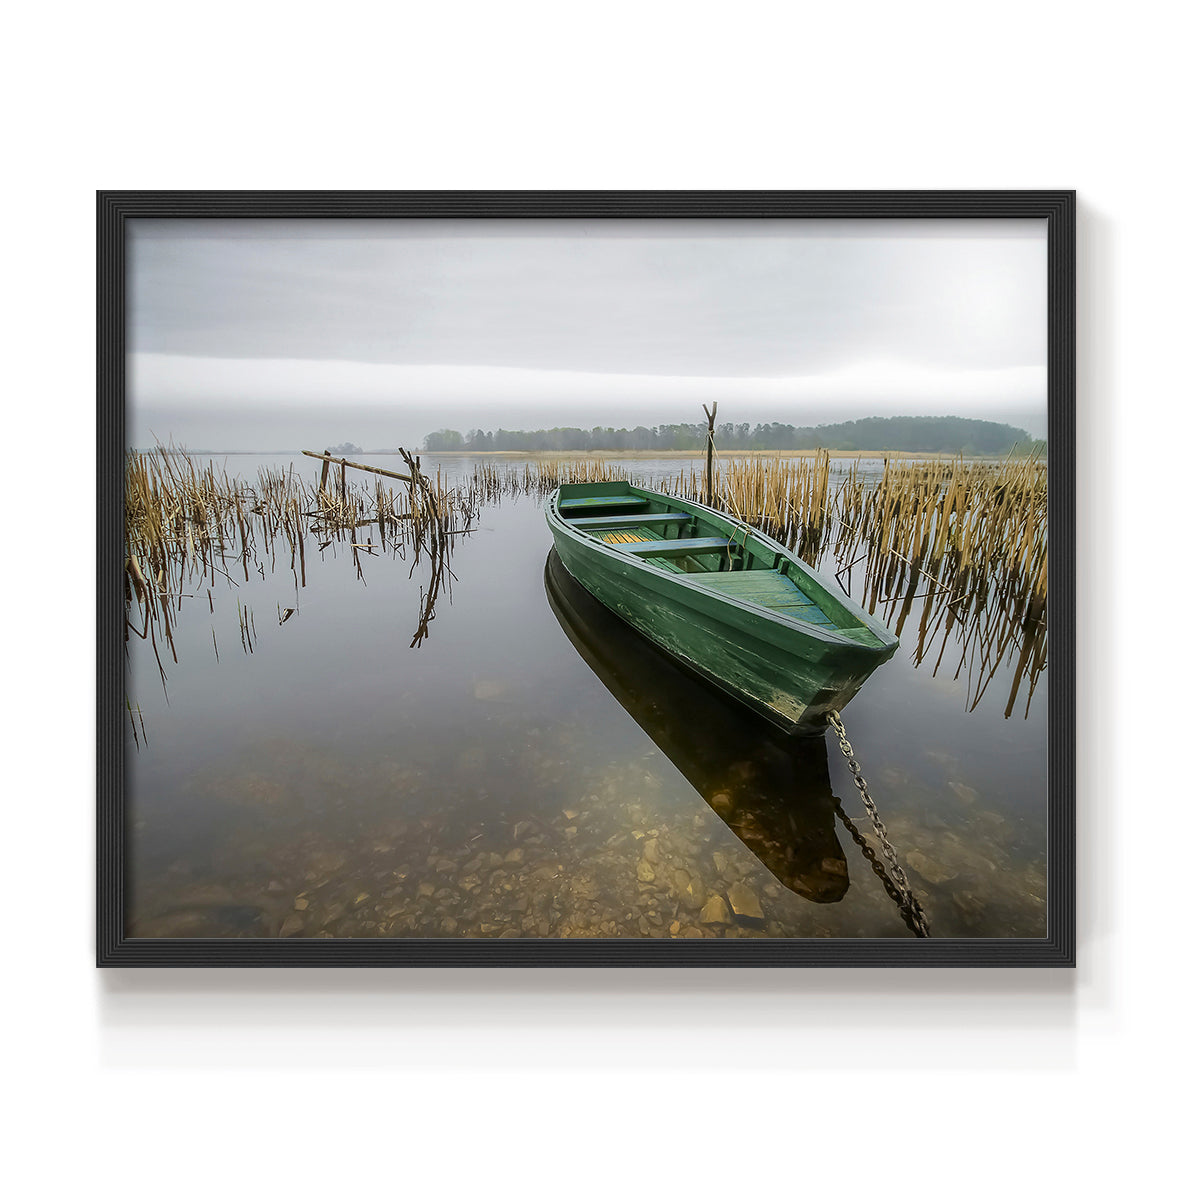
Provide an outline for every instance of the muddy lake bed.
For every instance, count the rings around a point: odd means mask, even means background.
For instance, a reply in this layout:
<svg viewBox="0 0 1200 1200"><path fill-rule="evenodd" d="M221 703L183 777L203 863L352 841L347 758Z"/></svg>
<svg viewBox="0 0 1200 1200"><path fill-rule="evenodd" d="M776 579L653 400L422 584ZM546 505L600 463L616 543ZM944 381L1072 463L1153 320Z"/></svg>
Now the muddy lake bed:
<svg viewBox="0 0 1200 1200"><path fill-rule="evenodd" d="M160 654L165 680L146 642L129 640L127 782L127 932L131 937L330 938L882 938L912 937L853 834L871 847L870 826L832 734L796 749L666 660L599 608L557 565L538 495L509 493L481 505L470 531L454 535L452 577L416 647L428 580L411 552L309 538L302 568L288 548L260 546L251 569L197 581L178 601L172 654ZM969 655L914 655L916 616L901 631L901 647L845 709L844 721L893 841L937 937L1036 938L1046 934L1046 679L1009 703L1020 647L1013 646L985 691ZM224 462L229 473L250 478L263 465L315 477L313 463L298 456L238 456ZM680 461L628 463L638 478L660 482L681 470ZM452 480L471 473L467 457L426 461ZM854 566L841 577L856 600ZM821 562L827 576L847 563Z"/></svg>

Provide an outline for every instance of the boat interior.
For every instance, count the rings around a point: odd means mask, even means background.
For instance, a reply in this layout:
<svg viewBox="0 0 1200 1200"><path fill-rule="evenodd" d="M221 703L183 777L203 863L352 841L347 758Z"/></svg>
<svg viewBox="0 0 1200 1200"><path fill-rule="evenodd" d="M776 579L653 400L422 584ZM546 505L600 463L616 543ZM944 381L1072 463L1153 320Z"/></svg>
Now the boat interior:
<svg viewBox="0 0 1200 1200"><path fill-rule="evenodd" d="M702 514L691 513L672 506L667 499L653 499L625 490L611 490L613 485L591 485L591 490L580 491L580 485L562 488L558 504L559 515L569 525L580 532L648 562L667 572L689 574L691 581L719 593L833 630L840 627L796 580L807 582L788 556L753 538L746 530L731 537Z"/></svg>

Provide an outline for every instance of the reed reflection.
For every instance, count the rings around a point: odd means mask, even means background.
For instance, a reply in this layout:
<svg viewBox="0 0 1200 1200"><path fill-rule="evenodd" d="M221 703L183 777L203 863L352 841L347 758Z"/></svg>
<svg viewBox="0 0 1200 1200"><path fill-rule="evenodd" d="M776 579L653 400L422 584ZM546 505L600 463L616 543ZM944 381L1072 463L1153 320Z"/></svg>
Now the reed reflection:
<svg viewBox="0 0 1200 1200"><path fill-rule="evenodd" d="M404 455L410 469L407 488L396 489L377 480L347 477L346 462L331 472L326 461L318 481L308 483L294 470L260 468L254 481L237 479L174 448L160 446L150 453L131 453L126 460L125 499L126 558L125 569L126 640L133 636L149 644L165 691L167 679L166 657L178 664L176 630L189 600L192 616L205 605L213 618L222 595L234 594L240 650L252 655L259 637L253 609L238 589L290 570L296 599L286 607L275 605L279 627L299 616L312 558L348 552L357 579L366 583L365 561L378 555L411 560L410 578L421 569L417 622L410 645L415 648L428 638L438 599L448 594L454 577L448 563L457 537L470 532L480 503L475 489L451 489L420 474L420 459ZM213 620L212 654L220 662L221 648Z"/></svg>

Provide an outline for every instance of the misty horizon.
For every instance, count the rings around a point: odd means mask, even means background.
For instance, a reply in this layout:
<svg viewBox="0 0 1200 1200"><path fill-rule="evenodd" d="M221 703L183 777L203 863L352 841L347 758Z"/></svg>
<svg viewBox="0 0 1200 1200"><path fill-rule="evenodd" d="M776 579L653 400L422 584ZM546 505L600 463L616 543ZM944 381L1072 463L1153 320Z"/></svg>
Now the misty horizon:
<svg viewBox="0 0 1200 1200"><path fill-rule="evenodd" d="M958 416L1004 422L1042 438L1046 432L1045 224L1025 221L427 221L130 221L127 440L137 445L157 441L243 451L352 442L367 447L417 445L433 430L657 425L702 420L701 404L720 403L720 421L816 426L871 416Z"/></svg>
<svg viewBox="0 0 1200 1200"><path fill-rule="evenodd" d="M303 445L267 444L252 447L187 443L178 438L154 436L148 441L131 445L133 450L148 451L158 446L181 453L222 454L272 454L311 451L331 453L343 457L352 453L370 455L397 455L401 452L472 454L491 451L465 445L460 449L429 448L426 444L430 437L455 432L466 441L477 435L540 435L559 430L576 430L586 434L633 434L637 432L656 434L684 427L704 431L706 419L686 421L651 421L634 424L607 424L587 425L565 422L549 426L499 426L488 428L477 426L458 427L445 425L429 429L420 438L392 445L375 444L349 438L338 441L332 438L310 440ZM723 445L723 428L736 427L733 436L735 446L754 430L778 425L801 433L843 429L863 420L891 420L877 415L805 425L792 422L772 422L764 420L725 420L719 413L716 425L718 451L741 452L732 446ZM991 428L1007 428L1031 441L1044 440L1025 427L1008 420L973 417L965 420L979 421ZM895 419L937 421L952 418L955 414L904 414ZM860 445L846 452L897 449L901 447L882 444L878 445ZM535 453L536 449L508 446L495 449L500 453ZM598 447L614 451L620 448ZM835 455L840 451L830 446Z"/></svg>

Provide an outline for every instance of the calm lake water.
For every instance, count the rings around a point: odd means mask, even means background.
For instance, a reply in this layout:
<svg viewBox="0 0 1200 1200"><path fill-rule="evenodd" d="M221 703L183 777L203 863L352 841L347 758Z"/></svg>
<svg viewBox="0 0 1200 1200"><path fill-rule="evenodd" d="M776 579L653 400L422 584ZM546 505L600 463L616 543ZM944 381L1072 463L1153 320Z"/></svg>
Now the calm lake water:
<svg viewBox="0 0 1200 1200"><path fill-rule="evenodd" d="M182 600L165 685L146 643L130 641L129 689L140 714L127 753L130 885L127 930L134 937L910 937L909 932L836 810L866 834L870 827L832 734L797 748L687 676L608 614L560 568L537 497L517 495L482 509L475 529L455 541L451 590L440 598L426 640L412 649L426 578L411 556L353 554L345 544L308 541L303 584L286 548L234 584L201 584ZM975 706L969 664L954 678L958 656L911 658L918 631L912 616L895 657L876 672L843 714L854 749L937 937L1044 937L1047 742L1045 679L1006 716L1016 649ZM304 457L230 456L227 471L253 481L260 465L287 465L313 480L320 468ZM646 477L675 475L682 464L676 460L628 464ZM424 466L460 478L472 461L430 458Z"/></svg>

